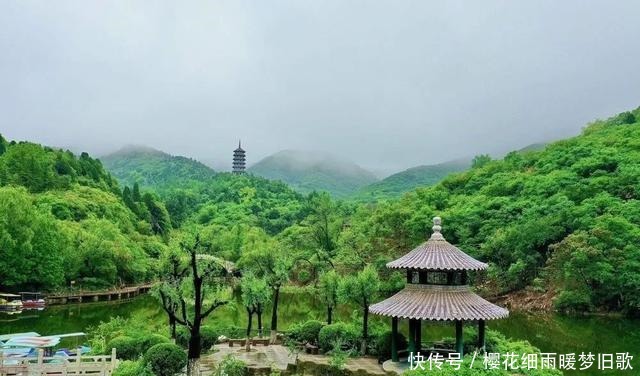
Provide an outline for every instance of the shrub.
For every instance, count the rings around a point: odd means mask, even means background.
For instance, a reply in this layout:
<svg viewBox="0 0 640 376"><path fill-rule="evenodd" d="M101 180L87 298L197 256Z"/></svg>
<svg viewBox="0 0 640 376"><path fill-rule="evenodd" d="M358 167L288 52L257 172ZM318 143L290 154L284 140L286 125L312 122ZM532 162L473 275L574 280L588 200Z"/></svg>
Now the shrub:
<svg viewBox="0 0 640 376"><path fill-rule="evenodd" d="M157 376L172 376L180 373L187 364L187 355L180 347L171 343L162 343L153 346L148 350L144 356L144 364Z"/></svg>
<svg viewBox="0 0 640 376"><path fill-rule="evenodd" d="M176 332L175 343L180 346L181 346L187 349L190 336L190 334L188 330L184 327L177 327Z"/></svg>
<svg viewBox="0 0 640 376"><path fill-rule="evenodd" d="M333 348L333 343L339 341L345 347L351 349L357 349L359 337L358 331L354 326L339 322L337 323L325 326L319 331L318 339L319 347L325 352L331 351Z"/></svg>
<svg viewBox="0 0 640 376"><path fill-rule="evenodd" d="M216 343L219 336L219 331L208 326L202 326L200 331L201 337L201 346L203 350L208 350ZM190 333L185 327L181 327L176 330L176 344L188 349L188 345L190 338Z"/></svg>
<svg viewBox="0 0 640 376"><path fill-rule="evenodd" d="M235 358L230 354L222 360L216 369L215 376L244 376L248 374L247 366L243 361Z"/></svg>
<svg viewBox="0 0 640 376"><path fill-rule="evenodd" d="M116 354L119 359L128 360L134 360L138 358L140 354L139 347L139 343L137 340L127 336L120 336L111 340L107 345L107 351L113 348L117 349L116 350Z"/></svg>
<svg viewBox="0 0 640 376"><path fill-rule="evenodd" d="M565 290L558 295L554 301L555 308L561 311L572 312L587 312L592 310L593 308L590 294L587 292L579 291Z"/></svg>
<svg viewBox="0 0 640 376"><path fill-rule="evenodd" d="M144 335L138 338L138 350L140 355L146 353L148 349L157 344L164 343L170 343L170 341L167 337L157 334L151 334L149 335Z"/></svg>
<svg viewBox="0 0 640 376"><path fill-rule="evenodd" d="M140 360L134 361L127 360L120 362L118 366L112 375L115 376L154 376L152 372L148 370Z"/></svg>
<svg viewBox="0 0 640 376"><path fill-rule="evenodd" d="M201 337L201 344L203 350L207 350L216 344L219 336L218 330L208 326L202 326L200 331Z"/></svg>
<svg viewBox="0 0 640 376"><path fill-rule="evenodd" d="M320 330L323 328L324 324L319 321L315 320L311 320L306 322L301 326L298 334L298 338L300 342L306 342L314 344L317 344Z"/></svg>
<svg viewBox="0 0 640 376"><path fill-rule="evenodd" d="M384 331L373 338L374 342L375 349L375 354L386 359L390 358L391 354L391 349L392 331ZM399 350L407 347L407 340L405 336L400 333L396 334L397 347Z"/></svg>

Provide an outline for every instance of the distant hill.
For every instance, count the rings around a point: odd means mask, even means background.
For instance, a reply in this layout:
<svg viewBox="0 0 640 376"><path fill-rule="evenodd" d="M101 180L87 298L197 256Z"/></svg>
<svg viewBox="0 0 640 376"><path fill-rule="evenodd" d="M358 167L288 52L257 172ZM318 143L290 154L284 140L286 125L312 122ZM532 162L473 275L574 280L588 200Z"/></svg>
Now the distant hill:
<svg viewBox="0 0 640 376"><path fill-rule="evenodd" d="M416 188L433 185L439 182L451 173L463 171L467 169L471 166L471 159L459 159L438 164L430 165L417 166L389 176L382 180L374 183L363 188L357 193L356 199L366 201L373 201L383 198L395 198L400 196L405 193L416 189Z"/></svg>
<svg viewBox="0 0 640 376"><path fill-rule="evenodd" d="M152 148L143 146L128 146L116 152L100 158L105 167L125 185L132 185L137 182L144 187L159 189L172 186L182 186L193 180L201 181L215 176L215 171L207 166L193 159L180 156L174 156Z"/></svg>
<svg viewBox="0 0 640 376"><path fill-rule="evenodd" d="M274 154L263 159L248 169L250 173L270 179L280 180L290 185L296 190L302 193L308 193L312 191L326 191L338 198L345 198L356 192L361 188L378 180L374 174L349 161L343 160L322 152L314 152L286 150Z"/></svg>

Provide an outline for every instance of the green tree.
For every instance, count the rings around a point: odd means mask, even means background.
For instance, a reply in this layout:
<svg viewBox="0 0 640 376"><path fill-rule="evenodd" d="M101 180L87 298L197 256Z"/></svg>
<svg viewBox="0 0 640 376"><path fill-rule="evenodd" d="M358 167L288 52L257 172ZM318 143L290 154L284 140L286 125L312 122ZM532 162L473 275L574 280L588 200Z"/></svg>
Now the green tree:
<svg viewBox="0 0 640 376"><path fill-rule="evenodd" d="M166 280L158 288L158 295L167 315L178 324L187 328L190 335L188 346L188 355L189 363L187 374L191 376L199 374L199 361L202 349L201 330L203 321L218 308L228 303L228 284L226 280L229 276L226 262L208 253L208 247L201 243L200 237L197 233L191 240L189 234L180 243L180 256L170 259L177 271L177 277ZM177 304L178 310L173 309L173 304Z"/></svg>
<svg viewBox="0 0 640 376"><path fill-rule="evenodd" d="M374 267L370 265L355 275L346 276L339 285L339 294L341 301L347 304L355 304L359 306L362 311L362 353L366 355L368 340L368 328L369 306L376 298L379 293L380 281L379 277Z"/></svg>
<svg viewBox="0 0 640 376"><path fill-rule="evenodd" d="M138 182L135 182L133 186L132 194L132 198L134 202L142 202L142 198L139 185Z"/></svg>
<svg viewBox="0 0 640 376"><path fill-rule="evenodd" d="M332 325L332 314L338 302L338 295L340 278L334 270L330 270L320 275L318 289L319 295L327 310L327 324Z"/></svg>
<svg viewBox="0 0 640 376"><path fill-rule="evenodd" d="M270 331L272 341L275 341L278 327L278 312L280 293L282 286L289 280L289 276L294 264L293 251L284 248L283 244L274 239L266 239L262 243L258 243L250 247L250 249L244 253L242 259L240 260L242 265L246 265L257 275L265 280L271 292L271 301L273 301Z"/></svg>
<svg viewBox="0 0 640 376"><path fill-rule="evenodd" d="M487 154L476 155L472 160L472 168L480 168L488 163L493 159Z"/></svg>
<svg viewBox="0 0 640 376"><path fill-rule="evenodd" d="M53 216L49 213L40 213L32 203L31 197L25 189L20 187L0 187L0 249L2 253L0 260L0 287L25 287L37 289L58 287L64 284L64 262L68 249L67 239L62 234Z"/></svg>
<svg viewBox="0 0 640 376"><path fill-rule="evenodd" d="M246 348L248 352L250 349L250 344L253 314L256 314L258 321L258 333L261 338L263 332L262 319L262 314L266 305L270 299L270 292L265 279L258 278L251 274L246 274L241 281L241 291L242 301L248 315Z"/></svg>
<svg viewBox="0 0 640 376"><path fill-rule="evenodd" d="M151 194L146 192L143 197L143 201L149 213L149 220L153 233L166 237L167 237L171 228L171 221L168 213L164 205Z"/></svg>

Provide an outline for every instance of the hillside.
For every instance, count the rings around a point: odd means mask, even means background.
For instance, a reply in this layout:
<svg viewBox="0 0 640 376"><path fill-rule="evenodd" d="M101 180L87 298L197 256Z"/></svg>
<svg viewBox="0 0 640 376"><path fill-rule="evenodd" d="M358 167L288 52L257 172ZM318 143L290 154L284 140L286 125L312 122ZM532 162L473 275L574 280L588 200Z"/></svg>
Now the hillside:
<svg viewBox="0 0 640 376"><path fill-rule="evenodd" d="M68 151L58 150L27 142L7 142L0 135L0 249L2 253L0 260L0 290L34 289L48 291L68 286L73 279L80 288L101 288L119 283L133 283L154 279L155 273L151 255L158 255L165 247L163 240L169 230L165 207L151 195L145 194L126 200L116 181L103 167L100 161L83 152L79 157Z"/></svg>
<svg viewBox="0 0 640 376"><path fill-rule="evenodd" d="M405 252L407 248L422 241L431 226L431 218L436 215L443 217L443 232L449 241L491 265L485 287L497 294L522 289L528 286L539 292L550 291L556 296L554 302L557 308L581 311L608 310L640 313L640 171L640 108L588 125L580 136L547 145L543 150L524 153L511 152L502 160L486 161L467 171L449 176L435 186L423 188L404 196L401 200L363 210L351 224L351 231L363 240L363 244L379 244L366 252L393 258Z"/></svg>
<svg viewBox="0 0 640 376"><path fill-rule="evenodd" d="M250 173L269 179L280 180L290 185L296 190L302 193L308 193L314 191L325 191L337 198L346 198L361 188L376 181L376 177L370 172L349 161L341 160L326 153L286 150L272 155L265 158L249 168Z"/></svg>
<svg viewBox="0 0 640 376"><path fill-rule="evenodd" d="M378 182L376 182L361 189L355 196L356 199L363 201L376 201L380 199L396 198L407 192L414 190L420 187L434 185L451 173L463 171L471 166L471 160L467 159L461 159L433 165L426 165L414 167L389 176Z"/></svg>
<svg viewBox="0 0 640 376"><path fill-rule="evenodd" d="M106 168L124 184L131 185L137 182L140 186L157 190L171 186L180 186L186 184L191 180L202 181L215 176L215 172L207 166L195 160L180 156L174 156L152 148L140 146L128 146L116 152L100 158Z"/></svg>

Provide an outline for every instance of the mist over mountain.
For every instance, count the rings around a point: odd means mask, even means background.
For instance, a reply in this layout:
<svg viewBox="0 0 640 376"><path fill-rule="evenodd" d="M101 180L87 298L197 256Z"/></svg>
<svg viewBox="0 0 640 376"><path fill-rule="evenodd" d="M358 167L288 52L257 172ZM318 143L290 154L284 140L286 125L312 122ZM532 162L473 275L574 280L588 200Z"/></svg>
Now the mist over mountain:
<svg viewBox="0 0 640 376"><path fill-rule="evenodd" d="M352 194L361 188L378 180L374 174L350 161L336 157L328 153L313 151L283 150L265 158L255 164L248 169L250 173L266 178L285 182L301 193L308 193L312 191L325 191L330 193L335 197L343 198Z"/></svg>
<svg viewBox="0 0 640 376"><path fill-rule="evenodd" d="M100 158L105 167L125 185L132 185L136 182L142 186L147 187L179 186L191 180L204 180L215 176L215 171L197 160L181 156L174 156L164 152L147 146L129 145L115 152Z"/></svg>

